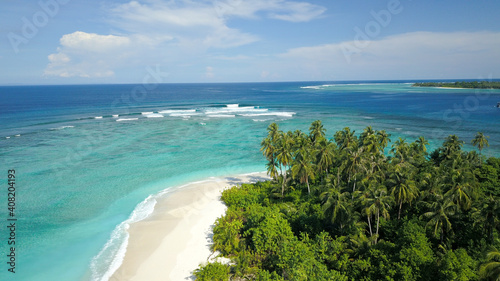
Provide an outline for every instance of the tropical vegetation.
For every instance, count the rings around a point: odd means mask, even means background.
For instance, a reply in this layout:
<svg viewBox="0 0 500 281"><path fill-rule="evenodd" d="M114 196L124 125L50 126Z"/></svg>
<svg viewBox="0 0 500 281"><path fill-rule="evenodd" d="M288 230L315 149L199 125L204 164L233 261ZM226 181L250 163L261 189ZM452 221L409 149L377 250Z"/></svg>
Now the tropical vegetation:
<svg viewBox="0 0 500 281"><path fill-rule="evenodd" d="M479 132L471 142L481 152L463 150L464 142L454 135L447 136L442 146L431 152L427 151L429 143L423 136L410 143L403 137L391 142L389 133L368 127L359 134L349 128L336 132L330 140L321 122L314 121L307 132L283 132L275 122L268 127L267 136L261 143L261 150L267 161L267 171L272 180L234 187L223 192L222 199L228 207L226 214L215 222L212 250L231 260L229 264L209 263L196 270L195 276L200 280L429 280L500 280L500 240L500 158L486 158L481 153L488 144L488 138Z"/></svg>
<svg viewBox="0 0 500 281"><path fill-rule="evenodd" d="M458 81L456 82L426 82L414 83L413 86L416 87L436 87L459 88L464 88L485 89L500 89L500 82L492 81L474 81L470 82L462 81Z"/></svg>

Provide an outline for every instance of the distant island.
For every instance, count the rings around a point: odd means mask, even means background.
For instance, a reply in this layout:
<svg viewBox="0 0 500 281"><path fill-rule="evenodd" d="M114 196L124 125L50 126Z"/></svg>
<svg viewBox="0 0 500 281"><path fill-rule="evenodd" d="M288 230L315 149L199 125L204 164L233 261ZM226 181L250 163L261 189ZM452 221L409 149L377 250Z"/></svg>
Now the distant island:
<svg viewBox="0 0 500 281"><path fill-rule="evenodd" d="M500 89L500 82L482 81L478 81L468 82L463 81L459 82L427 82L415 83L411 86L416 87L432 87L451 88L455 88L478 89Z"/></svg>

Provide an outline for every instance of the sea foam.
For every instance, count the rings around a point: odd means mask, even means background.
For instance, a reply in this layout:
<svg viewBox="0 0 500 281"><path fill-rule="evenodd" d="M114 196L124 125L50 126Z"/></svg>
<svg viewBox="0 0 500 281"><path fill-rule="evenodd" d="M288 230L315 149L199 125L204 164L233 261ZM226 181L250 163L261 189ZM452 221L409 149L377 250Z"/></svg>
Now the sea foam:
<svg viewBox="0 0 500 281"><path fill-rule="evenodd" d="M200 113L173 113L169 114L169 116L174 117L188 117L192 116L201 115Z"/></svg>
<svg viewBox="0 0 500 281"><path fill-rule="evenodd" d="M206 116L209 116L207 117L216 118L232 118L236 117L236 115L224 114L211 114Z"/></svg>
<svg viewBox="0 0 500 281"><path fill-rule="evenodd" d="M313 89L317 90L321 89L321 86L304 86L299 88L306 89Z"/></svg>
<svg viewBox="0 0 500 281"><path fill-rule="evenodd" d="M120 118L116 120L117 122L128 121L134 121L139 119L137 118Z"/></svg>
<svg viewBox="0 0 500 281"><path fill-rule="evenodd" d="M255 106L247 106L241 107L237 104L229 104L225 106L227 107L215 108L206 108L205 110L205 114L209 115L218 114L229 114L248 113L266 112L269 110L267 109L256 108Z"/></svg>
<svg viewBox="0 0 500 281"><path fill-rule="evenodd" d="M145 117L150 118L161 118L165 117L161 114L153 113L149 114L146 114Z"/></svg>
<svg viewBox="0 0 500 281"><path fill-rule="evenodd" d="M107 281L121 265L125 256L126 250L128 243L129 235L127 231L131 224L142 220L151 215L157 202L154 196L150 195L145 200L138 204L127 220L116 226L111 235L110 238L101 250L98 255L93 258L90 265L92 275L91 280L96 281Z"/></svg>
<svg viewBox="0 0 500 281"><path fill-rule="evenodd" d="M256 113L244 114L240 114L240 116L249 117L269 116L288 117L292 117L297 113L293 112L269 112L267 113Z"/></svg>
<svg viewBox="0 0 500 281"><path fill-rule="evenodd" d="M196 112L196 109L191 109L189 110L164 110L157 112L160 114L191 114Z"/></svg>
<svg viewBox="0 0 500 281"><path fill-rule="evenodd" d="M62 130L68 128L74 128L74 126L69 125L67 126L63 126L55 128L51 128L50 130Z"/></svg>

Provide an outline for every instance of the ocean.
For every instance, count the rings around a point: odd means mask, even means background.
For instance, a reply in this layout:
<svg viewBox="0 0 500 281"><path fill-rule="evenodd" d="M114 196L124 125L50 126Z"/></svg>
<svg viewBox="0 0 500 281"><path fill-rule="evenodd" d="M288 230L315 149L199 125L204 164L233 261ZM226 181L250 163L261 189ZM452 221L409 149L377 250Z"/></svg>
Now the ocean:
<svg viewBox="0 0 500 281"><path fill-rule="evenodd" d="M307 82L211 84L85 85L59 86L0 86L0 184L0 280L105 280L119 265L125 251L129 223L143 219L153 210L156 196L191 182L219 176L265 171L265 160L260 151L260 141L267 135L266 128L272 122L277 122L282 130L300 129L307 132L311 122L318 119L323 121L328 137L347 126L359 133L367 126L390 133L392 142L401 137L413 141L420 136L429 138L431 149L438 147L449 134L456 134L467 143L463 149L472 150L470 142L477 131L489 136L489 147L482 150L485 156L500 157L500 109L495 107L500 100L500 90L415 88L407 81L379 81L375 82ZM7 226L15 221L15 274L8 271L11 252L12 231ZM9 194L8 170L15 170L15 196ZM15 209L7 209L11 197L15 198Z"/></svg>

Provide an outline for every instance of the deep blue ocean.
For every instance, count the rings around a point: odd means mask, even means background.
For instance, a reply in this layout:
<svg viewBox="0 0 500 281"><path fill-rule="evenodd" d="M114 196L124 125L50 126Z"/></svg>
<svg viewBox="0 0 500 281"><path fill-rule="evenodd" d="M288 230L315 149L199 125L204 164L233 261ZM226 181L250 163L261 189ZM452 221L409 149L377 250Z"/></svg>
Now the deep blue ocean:
<svg viewBox="0 0 500 281"><path fill-rule="evenodd" d="M153 210L156 194L208 177L264 171L266 162L258 148L270 122L277 122L282 130L308 129L311 122L320 118L327 129L327 136L331 138L336 131L348 126L360 133L367 126L389 132L393 141L402 136L411 142L420 136L428 138L432 149L438 147L449 134L456 134L466 142L464 149L475 149L469 144L477 131L489 136L490 146L482 151L485 156L500 156L500 109L495 107L500 100L500 90L482 90L415 88L407 81L349 82L320 82L207 84L28 86L0 87L0 280L104 280L118 266L125 250L128 224L146 217ZM8 272L7 256L10 252L8 222L8 170L15 170L16 274Z"/></svg>

